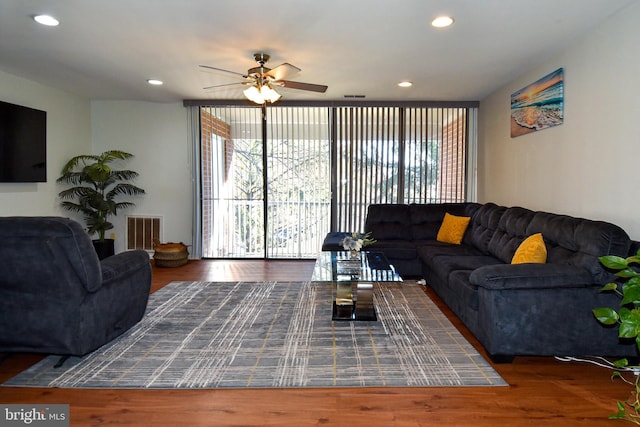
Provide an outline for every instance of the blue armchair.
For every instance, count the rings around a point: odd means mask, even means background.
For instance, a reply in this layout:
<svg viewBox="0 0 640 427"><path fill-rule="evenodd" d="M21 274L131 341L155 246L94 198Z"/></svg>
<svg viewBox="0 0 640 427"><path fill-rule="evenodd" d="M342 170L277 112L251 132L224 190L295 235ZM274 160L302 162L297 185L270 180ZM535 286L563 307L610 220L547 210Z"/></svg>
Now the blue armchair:
<svg viewBox="0 0 640 427"><path fill-rule="evenodd" d="M140 320L145 312L151 285L151 268L148 253L139 250L124 252L100 261L87 234L78 222L60 217L0 217L0 352L34 352L64 355L83 355L101 346L123 333Z"/></svg>

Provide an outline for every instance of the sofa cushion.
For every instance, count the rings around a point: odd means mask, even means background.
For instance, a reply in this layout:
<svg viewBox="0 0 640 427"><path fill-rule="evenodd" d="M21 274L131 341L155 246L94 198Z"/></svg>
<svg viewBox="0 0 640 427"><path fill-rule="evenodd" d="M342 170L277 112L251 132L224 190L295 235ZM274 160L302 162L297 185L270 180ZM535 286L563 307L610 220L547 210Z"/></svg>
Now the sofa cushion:
<svg viewBox="0 0 640 427"><path fill-rule="evenodd" d="M482 266L473 271L469 278L470 282L477 286L492 290L519 289L548 289L593 287L595 292L598 292L593 286L591 274L585 269L574 266L559 264L501 264Z"/></svg>
<svg viewBox="0 0 640 427"><path fill-rule="evenodd" d="M443 220L445 213L448 213L459 216L471 216L476 212L480 205L475 203L444 203L442 204L413 204L409 205L410 209L411 223L411 232L413 240L435 240L440 226Z"/></svg>
<svg viewBox="0 0 640 427"><path fill-rule="evenodd" d="M451 272L449 278L449 282L452 289L456 295L461 301L466 310L471 309L477 312L479 307L478 300L478 286L474 285L469 281L469 277L472 271L470 270L458 270Z"/></svg>
<svg viewBox="0 0 640 427"><path fill-rule="evenodd" d="M6 266L11 267L11 272L4 271L2 279L8 283L22 283L20 292L27 293L32 292L36 294L42 292L42 283L58 283L63 275L69 276L69 281L78 282L89 292L94 292L102 286L100 263L93 246L85 231L79 223L62 217L3 217L0 226L0 237L3 243L0 247L0 258ZM62 286L52 294L63 302L81 294L78 289ZM34 260L44 260L37 270L33 268ZM30 256L22 256L25 252Z"/></svg>
<svg viewBox="0 0 640 427"><path fill-rule="evenodd" d="M342 242L344 238L352 234L348 232L331 232L326 235L321 248L322 251L343 251L344 247L342 246Z"/></svg>
<svg viewBox="0 0 640 427"><path fill-rule="evenodd" d="M416 247L412 242L404 240L385 240L379 241L365 247L364 250L369 251L380 251L384 252L387 258L391 260L404 259L412 260L416 259L417 255Z"/></svg>
<svg viewBox="0 0 640 427"><path fill-rule="evenodd" d="M447 212L445 214L437 235L436 240L441 242L455 244L461 244L471 218L467 217L452 215Z"/></svg>
<svg viewBox="0 0 640 427"><path fill-rule="evenodd" d="M485 255L473 246L465 245L454 245L433 240L428 241L418 241L414 242L417 249L418 255L425 263L428 259L443 255L450 256L472 256Z"/></svg>
<svg viewBox="0 0 640 427"><path fill-rule="evenodd" d="M483 266L500 264L500 261L490 256L485 255L473 256L439 255L434 256L436 257L430 259L428 263L429 270L436 274L442 281L449 281L450 275L455 271L467 271L471 272Z"/></svg>
<svg viewBox="0 0 640 427"><path fill-rule="evenodd" d="M510 263L517 248L527 236L535 233L527 233L528 227L535 214L533 211L519 207L513 207L505 210L499 221L498 227L491 238L488 247L489 253L505 263Z"/></svg>
<svg viewBox="0 0 640 427"><path fill-rule="evenodd" d="M527 234L542 233L546 243L548 255L547 263L561 263L584 268L592 274L595 283L603 284L612 279L611 273L606 271L598 261L598 257L605 255L627 256L631 242L626 232L614 224L537 211L527 227Z"/></svg>
<svg viewBox="0 0 640 427"><path fill-rule="evenodd" d="M511 264L532 263L545 263L547 256L546 246L543 237L541 233L536 233L526 238L518 247L512 259Z"/></svg>
<svg viewBox="0 0 640 427"><path fill-rule="evenodd" d="M365 224L365 232L370 232L372 237L378 241L385 240L411 240L410 214L409 205L401 204L371 204L368 208Z"/></svg>
<svg viewBox="0 0 640 427"><path fill-rule="evenodd" d="M473 215L467 232L462 243L473 246L485 254L489 254L488 245L499 224L501 218L506 208L492 203L486 203L478 208Z"/></svg>

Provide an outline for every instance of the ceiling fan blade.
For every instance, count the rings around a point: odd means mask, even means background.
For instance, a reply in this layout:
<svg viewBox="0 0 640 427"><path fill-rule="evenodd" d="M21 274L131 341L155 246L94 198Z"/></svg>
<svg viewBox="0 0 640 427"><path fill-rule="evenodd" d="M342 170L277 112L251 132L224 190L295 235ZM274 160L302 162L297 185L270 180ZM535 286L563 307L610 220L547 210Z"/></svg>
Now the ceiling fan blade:
<svg viewBox="0 0 640 427"><path fill-rule="evenodd" d="M205 90L214 88L221 87L236 85L241 85L250 84L250 82L236 82L234 83L222 84L204 87L203 89Z"/></svg>
<svg viewBox="0 0 640 427"><path fill-rule="evenodd" d="M274 78L274 80L280 80L284 78L289 75L294 74L301 71L301 69L292 65L288 63L283 63L264 74L270 76Z"/></svg>
<svg viewBox="0 0 640 427"><path fill-rule="evenodd" d="M245 74L219 68L205 65L200 65L200 67L209 69L219 71L225 72L238 75L243 77L244 78L248 78L249 76Z"/></svg>
<svg viewBox="0 0 640 427"><path fill-rule="evenodd" d="M318 92L323 93L327 90L328 86L315 84L305 83L293 81L284 80L280 80L277 82L283 86L283 87L287 88L303 90Z"/></svg>

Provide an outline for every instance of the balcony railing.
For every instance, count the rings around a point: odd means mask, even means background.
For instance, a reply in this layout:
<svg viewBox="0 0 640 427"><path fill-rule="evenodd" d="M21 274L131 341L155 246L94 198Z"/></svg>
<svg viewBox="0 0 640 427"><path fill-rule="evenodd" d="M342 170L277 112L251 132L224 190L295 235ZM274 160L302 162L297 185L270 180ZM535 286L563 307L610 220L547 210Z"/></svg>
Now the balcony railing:
<svg viewBox="0 0 640 427"><path fill-rule="evenodd" d="M330 202L270 202L267 210L269 221L265 243L264 204L262 200L219 200L209 199L204 201L212 214L204 224L205 230L203 244L203 256L209 258L263 258L266 253L269 258L314 258L321 249L323 239L329 231Z"/></svg>

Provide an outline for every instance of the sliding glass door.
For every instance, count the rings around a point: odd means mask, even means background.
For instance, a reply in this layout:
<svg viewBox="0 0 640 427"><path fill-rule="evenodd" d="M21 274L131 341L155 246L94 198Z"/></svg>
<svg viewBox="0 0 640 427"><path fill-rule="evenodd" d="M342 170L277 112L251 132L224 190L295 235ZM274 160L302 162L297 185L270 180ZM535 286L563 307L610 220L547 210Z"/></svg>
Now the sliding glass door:
<svg viewBox="0 0 640 427"><path fill-rule="evenodd" d="M262 128L260 118L260 110L230 107L213 109L205 108L201 109L201 170L202 238L203 258L225 258L262 257L264 253L264 197Z"/></svg>
<svg viewBox="0 0 640 427"><path fill-rule="evenodd" d="M209 258L313 258L330 226L330 189L328 123L327 110L315 108L269 108L263 123L261 109L246 107L210 107L201 109L201 153L203 256Z"/></svg>
<svg viewBox="0 0 640 427"><path fill-rule="evenodd" d="M468 165L470 141L475 141L475 119L477 107L389 106L254 107L222 106L200 107L200 158L202 245L202 257L210 258L315 258L328 231L362 231L368 206L373 203L438 203L467 201L469 186L469 172L475 165Z"/></svg>
<svg viewBox="0 0 640 427"><path fill-rule="evenodd" d="M315 258L323 240L330 227L330 146L328 130L328 115L326 108L277 107L267 109L267 139L266 156L267 162L266 187L267 195L267 258Z"/></svg>

